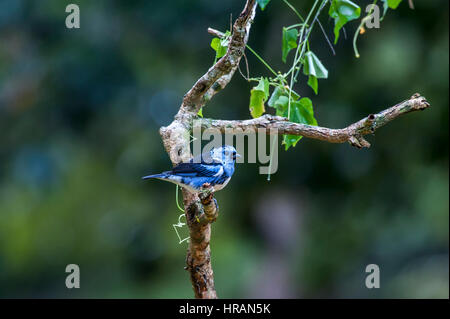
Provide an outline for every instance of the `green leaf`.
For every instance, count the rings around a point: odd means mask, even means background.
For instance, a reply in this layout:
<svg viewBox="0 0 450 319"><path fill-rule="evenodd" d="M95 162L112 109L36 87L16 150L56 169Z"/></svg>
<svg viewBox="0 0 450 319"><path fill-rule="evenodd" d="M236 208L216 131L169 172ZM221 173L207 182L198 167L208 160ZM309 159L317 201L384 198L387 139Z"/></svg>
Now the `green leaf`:
<svg viewBox="0 0 450 319"><path fill-rule="evenodd" d="M268 102L268 106L275 108L275 104L279 97L283 95L285 90L284 89L283 87L277 86L273 92Z"/></svg>
<svg viewBox="0 0 450 319"><path fill-rule="evenodd" d="M339 32L342 27L349 21L359 18L361 10L359 6L349 0L332 0L329 11L329 16L335 20L335 24L334 31L335 39L334 44L336 44L338 40L339 36Z"/></svg>
<svg viewBox="0 0 450 319"><path fill-rule="evenodd" d="M317 57L312 51L309 51L305 53L305 61L303 71L305 75L312 75L316 77L317 78L327 78L328 76L328 71Z"/></svg>
<svg viewBox="0 0 450 319"><path fill-rule="evenodd" d="M275 108L277 108L277 105L280 105L280 103L288 102L289 96L289 90L281 85L280 85L275 88L268 102L268 106ZM291 91L291 99L294 100L298 100L300 97L295 91ZM287 108L287 103L286 106Z"/></svg>
<svg viewBox="0 0 450 319"><path fill-rule="evenodd" d="M271 0L256 0L259 5L262 11L263 10L264 10L267 5L270 1Z"/></svg>
<svg viewBox="0 0 450 319"><path fill-rule="evenodd" d="M284 95L281 95L275 103L276 113L277 116L280 116L287 117L288 114L289 100L288 96Z"/></svg>
<svg viewBox="0 0 450 319"><path fill-rule="evenodd" d="M289 119L291 122L300 123L303 119L298 107L298 103L291 103L291 109ZM285 150L287 151L291 146L295 147L298 142L302 137L303 136L291 135L284 135L283 138L283 142L282 142L285 146Z"/></svg>
<svg viewBox="0 0 450 319"><path fill-rule="evenodd" d="M264 103L264 92L259 90L252 89L251 92L249 109L251 114L253 118L256 118L260 116L265 112Z"/></svg>
<svg viewBox="0 0 450 319"><path fill-rule="evenodd" d="M216 37L212 39L211 44L211 48L213 48L216 52L216 59L218 59L222 57L226 54L228 45L228 41L229 42L227 38L221 39L220 39Z"/></svg>
<svg viewBox="0 0 450 319"><path fill-rule="evenodd" d="M211 40L211 45L210 43L211 48L213 48L216 52L218 51L220 46L220 42L221 42L219 38L215 37Z"/></svg>
<svg viewBox="0 0 450 319"><path fill-rule="evenodd" d="M303 71L304 74L309 76L308 81L308 85L314 90L315 94L318 94L318 78L328 78L328 71L317 57L312 51L305 52L305 61Z"/></svg>
<svg viewBox="0 0 450 319"><path fill-rule="evenodd" d="M210 43L211 48L212 48L216 51L217 51L220 45L220 39L216 37L214 37L211 41L211 45Z"/></svg>
<svg viewBox="0 0 450 319"><path fill-rule="evenodd" d="M285 64L287 56L292 49L297 48L297 43L298 33L297 29L288 29L284 27L283 26L282 41L282 60Z"/></svg>
<svg viewBox="0 0 450 319"><path fill-rule="evenodd" d="M202 118L203 118L203 111L202 113L203 108L200 108L200 109L197 114L199 116Z"/></svg>
<svg viewBox="0 0 450 319"><path fill-rule="evenodd" d="M312 101L308 98L301 98L295 93L292 94L289 113L289 94L287 89L281 85L276 87L269 100L268 105L276 109L276 115L288 118L291 122L300 123L311 125L317 125L317 121L314 117ZM295 146L302 137L293 135L283 135L283 141L286 151L290 146Z"/></svg>
<svg viewBox="0 0 450 319"><path fill-rule="evenodd" d="M312 88L316 95L318 94L318 82L317 77L316 77L313 75L309 75L308 81L307 84Z"/></svg>
<svg viewBox="0 0 450 319"><path fill-rule="evenodd" d="M254 89L259 90L264 92L264 101L266 101L269 95L269 82L267 78L261 77L261 78L258 84Z"/></svg>
<svg viewBox="0 0 450 319"><path fill-rule="evenodd" d="M383 20L387 12L388 8L395 9L396 9L401 2L403 0L382 0L383 4L383 14L379 21L381 21Z"/></svg>
<svg viewBox="0 0 450 319"><path fill-rule="evenodd" d="M269 106L274 108L277 109L277 115L281 116L285 116L282 114L278 114L280 109L280 108L284 110L287 109L288 105L289 97L289 93L288 88L285 87L281 85L280 85L275 88L268 102ZM297 101L300 97L295 91L291 91L291 102L292 100Z"/></svg>
<svg viewBox="0 0 450 319"><path fill-rule="evenodd" d="M289 119L292 122L299 123L316 126L317 122L314 117L312 101L308 98L304 97L297 101L291 102L291 107ZM288 150L292 145L294 148L297 143L303 136L289 135L285 135L283 138L283 143L285 146L285 150ZM286 112L286 118L287 116L287 110Z"/></svg>
<svg viewBox="0 0 450 319"><path fill-rule="evenodd" d="M300 99L297 103L299 104L298 108L301 114L302 118L300 123L317 126L317 121L314 116L313 107L312 100L306 97L305 97Z"/></svg>
<svg viewBox="0 0 450 319"><path fill-rule="evenodd" d="M385 0L383 1L387 1L388 7L392 9L396 9L401 2L403 0Z"/></svg>
<svg viewBox="0 0 450 319"><path fill-rule="evenodd" d="M269 93L269 82L267 78L261 77L260 81L259 81L258 85L251 90L249 110L253 118L260 117L265 111L264 102L268 99Z"/></svg>

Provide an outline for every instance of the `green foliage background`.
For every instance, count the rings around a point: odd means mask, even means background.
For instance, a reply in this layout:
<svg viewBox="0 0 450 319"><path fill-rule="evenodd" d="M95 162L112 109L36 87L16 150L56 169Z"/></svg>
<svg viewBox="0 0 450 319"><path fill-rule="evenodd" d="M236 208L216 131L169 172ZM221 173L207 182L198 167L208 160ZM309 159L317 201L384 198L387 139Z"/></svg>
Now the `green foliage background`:
<svg viewBox="0 0 450 319"><path fill-rule="evenodd" d="M159 137L158 128L171 122L184 94L215 59L206 28L228 29L230 13L237 17L245 1L116 1L76 1L81 9L81 30L65 29L65 2L57 0L33 1L0 1L0 297L105 297L180 298L193 296L185 266L185 244L179 245L171 225L179 218L172 184L155 181L142 182L140 176L168 169L170 163ZM432 105L431 109L402 117L377 132L370 149L363 150L306 139L286 152L279 146L279 170L268 183L255 164L240 164L228 187L217 194L222 214L213 226L212 259L219 297L314 297L415 298L448 297L449 188L448 167L448 1L414 1L416 10L409 10L406 1L386 16L379 29L369 29L357 39L361 58L355 60L351 43L356 21L347 25L347 39L342 31L333 57L319 28L314 29L312 49L329 70L328 80L320 82L320 93L317 97L304 79L294 89L313 100L315 117L322 126L341 127L420 92ZM296 22L294 15L280 2L272 0L256 17L248 44L279 70L283 68L280 48L282 27ZM253 85L237 74L226 90L217 95L203 111L205 117L229 119L249 118L249 92ZM367 290L364 285L366 264L377 263L381 269L381 290ZM81 269L81 289L69 290L64 287L66 264L77 263ZM265 68L249 53L250 74L269 76ZM332 39L334 21L323 16L322 23ZM292 4L303 13L311 4L292 0ZM361 9L369 2L360 1Z"/></svg>

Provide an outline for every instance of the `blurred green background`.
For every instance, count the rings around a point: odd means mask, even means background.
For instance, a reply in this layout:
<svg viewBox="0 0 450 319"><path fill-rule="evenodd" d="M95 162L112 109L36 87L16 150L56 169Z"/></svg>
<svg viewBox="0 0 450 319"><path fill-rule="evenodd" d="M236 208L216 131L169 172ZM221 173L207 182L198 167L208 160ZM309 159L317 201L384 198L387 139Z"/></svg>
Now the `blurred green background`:
<svg viewBox="0 0 450 319"><path fill-rule="evenodd" d="M159 127L170 123L181 102L182 96L213 63L214 55L206 29L212 27L224 31L229 27L230 14L237 18L245 1L174 1L75 1L81 8L81 29L65 29L66 1L0 0L0 297L181 298L194 296L185 266L186 243L180 245L172 226L180 214L175 205L175 185L158 181L142 182L139 177L171 167L158 133ZM227 188L216 195L222 214L213 226L212 259L218 297L361 298L449 298L448 60L448 1L414 1L416 10L410 10L405 0L396 11L389 11L379 29L371 29L359 38L360 59L353 56L352 38L357 22L350 23L341 37L334 57L318 27L313 31L311 48L329 70L329 80L319 80L319 96L315 96L303 77L295 90L312 98L319 126L343 127L371 113L393 105L420 91L433 107L397 119L368 138L373 147L359 151L346 144L339 145L304 139L287 152L279 145L279 170L268 183L255 164L240 164ZM287 70L281 60L281 27L298 22L294 14L280 0L272 0L265 11L258 10L248 43L277 69ZM205 117L228 119L247 119L250 85L237 73L227 88L212 100L204 110ZM65 288L66 264L77 263L81 270L81 289ZM365 288L366 265L376 263L381 269L381 289ZM251 53L247 53L251 76L270 75ZM320 21L331 38L333 21L324 13ZM291 0L293 5L305 14L312 1ZM363 10L368 2L358 1Z"/></svg>

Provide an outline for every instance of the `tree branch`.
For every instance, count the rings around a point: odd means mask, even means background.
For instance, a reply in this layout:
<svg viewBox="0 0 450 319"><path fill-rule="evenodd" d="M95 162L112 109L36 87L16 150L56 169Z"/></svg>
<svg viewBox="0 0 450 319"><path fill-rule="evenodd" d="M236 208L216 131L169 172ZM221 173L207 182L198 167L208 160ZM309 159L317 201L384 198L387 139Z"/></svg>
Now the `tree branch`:
<svg viewBox="0 0 450 319"><path fill-rule="evenodd" d="M228 48L227 53L200 78L184 97L182 106L179 112L188 112L196 114L203 105L216 93L224 88L228 84L239 64L240 60L243 55L248 38L250 27L256 12L256 0L247 0L245 8L233 25L233 33Z"/></svg>
<svg viewBox="0 0 450 319"><path fill-rule="evenodd" d="M211 233L211 229L210 224L215 221L218 216L218 206L211 190L207 190L199 194L200 200L196 200L187 207L186 214L186 218L190 236L190 240L186 258L186 265L185 269L189 271L191 282L193 286L196 298L213 299L217 298L217 294L215 290L213 271L211 265L211 256L209 244Z"/></svg>
<svg viewBox="0 0 450 319"><path fill-rule="evenodd" d="M165 148L171 160L173 165L189 160L192 156L190 149L190 126L192 120L196 118L201 107L228 84L235 72L244 53L250 29L256 10L256 0L247 0L244 10L235 21L227 53L206 72L184 96L181 106L173 122L169 126L160 128L160 134ZM189 271L193 289L196 298L217 298L214 283L213 271L211 266L210 249L211 223L215 221L218 215L218 207L210 189L198 195L183 190L183 200L190 237L186 260L187 265L185 269Z"/></svg>
<svg viewBox="0 0 450 319"><path fill-rule="evenodd" d="M371 114L361 120L342 129L333 129L322 127L290 122L285 118L266 114L266 115L253 119L247 120L220 120L202 119L195 122L194 125L200 124L202 129L216 129L223 133L238 133L249 129L256 131L257 129L264 128L267 134L279 134L300 135L306 137L333 143L340 143L349 142L350 144L359 148L370 147L370 144L365 140L363 136L374 133L379 128L403 114L428 108L430 105L425 98L416 93L409 99L376 114Z"/></svg>

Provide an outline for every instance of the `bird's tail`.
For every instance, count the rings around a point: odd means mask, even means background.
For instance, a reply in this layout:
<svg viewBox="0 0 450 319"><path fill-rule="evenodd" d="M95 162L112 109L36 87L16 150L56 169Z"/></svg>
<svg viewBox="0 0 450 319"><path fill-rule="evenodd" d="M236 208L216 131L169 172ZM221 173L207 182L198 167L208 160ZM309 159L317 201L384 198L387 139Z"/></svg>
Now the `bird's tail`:
<svg viewBox="0 0 450 319"><path fill-rule="evenodd" d="M142 177L143 180L155 178L167 178L167 173L160 173L162 174L158 174L150 175Z"/></svg>

